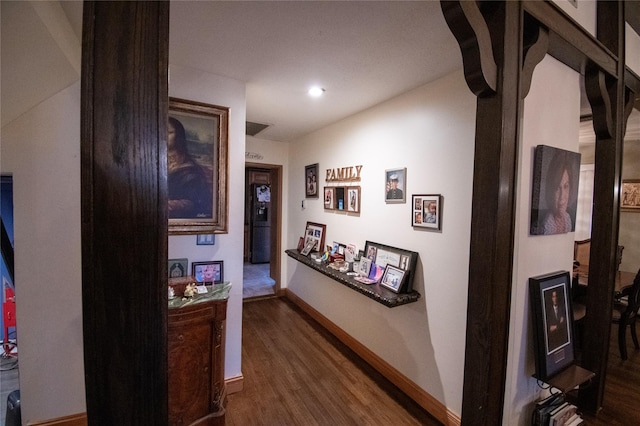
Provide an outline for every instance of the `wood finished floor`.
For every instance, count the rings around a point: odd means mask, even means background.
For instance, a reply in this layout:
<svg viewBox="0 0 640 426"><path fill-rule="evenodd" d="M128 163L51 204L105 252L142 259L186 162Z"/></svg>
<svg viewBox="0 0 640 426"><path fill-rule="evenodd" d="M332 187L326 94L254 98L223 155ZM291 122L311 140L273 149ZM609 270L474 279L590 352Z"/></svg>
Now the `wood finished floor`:
<svg viewBox="0 0 640 426"><path fill-rule="evenodd" d="M273 298L245 302L243 308L243 363L244 391L228 396L226 426L270 425L440 425L437 421L308 316L284 298Z"/></svg>

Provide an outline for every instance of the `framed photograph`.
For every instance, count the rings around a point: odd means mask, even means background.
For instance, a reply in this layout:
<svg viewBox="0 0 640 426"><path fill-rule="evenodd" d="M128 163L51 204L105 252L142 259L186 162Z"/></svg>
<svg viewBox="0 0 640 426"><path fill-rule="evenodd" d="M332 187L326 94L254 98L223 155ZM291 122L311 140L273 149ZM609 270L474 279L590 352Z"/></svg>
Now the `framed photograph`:
<svg viewBox="0 0 640 426"><path fill-rule="evenodd" d="M325 241L326 225L311 222L307 222L305 230L304 238L305 244L304 249L306 249L310 241L314 243L309 250L311 250L315 247L318 252L325 246ZM306 255L303 251L302 255Z"/></svg>
<svg viewBox="0 0 640 426"><path fill-rule="evenodd" d="M318 171L319 163L314 164L305 166L305 198L319 198L318 189Z"/></svg>
<svg viewBox="0 0 640 426"><path fill-rule="evenodd" d="M577 207L579 172L581 154L545 145L539 145L535 147L534 158L530 231L530 235L546 235L561 234L575 231L576 211Z"/></svg>
<svg viewBox="0 0 640 426"><path fill-rule="evenodd" d="M389 265L404 272L404 275L397 292L400 293L407 293L412 291L412 284L417 262L418 256L417 252L407 250L378 243L367 241L365 242L364 256L360 259L368 258L372 263L377 268L383 271L383 278L386 267Z"/></svg>
<svg viewBox="0 0 640 426"><path fill-rule="evenodd" d="M335 209L335 187L324 187L324 208L328 210L332 210Z"/></svg>
<svg viewBox="0 0 640 426"><path fill-rule="evenodd" d="M636 180L623 180L622 186L621 209L627 211L631 211L640 212L640 179Z"/></svg>
<svg viewBox="0 0 640 426"><path fill-rule="evenodd" d="M305 241L304 246L302 250L301 249L301 254L304 256L308 256L311 252L316 246L318 242L314 239L310 238L306 240Z"/></svg>
<svg viewBox="0 0 640 426"><path fill-rule="evenodd" d="M396 293L398 293L403 286L403 283L405 275L405 270L399 268L391 265L387 264L385 268L384 273L380 282L380 285Z"/></svg>
<svg viewBox="0 0 640 426"><path fill-rule="evenodd" d="M385 170L385 199L386 203L405 203L406 175L406 168L399 168L395 169L389 169Z"/></svg>
<svg viewBox="0 0 640 426"><path fill-rule="evenodd" d="M362 257L359 263L357 272L359 276L365 277L368 278L371 270L372 261L366 257Z"/></svg>
<svg viewBox="0 0 640 426"><path fill-rule="evenodd" d="M563 370L574 362L574 345L572 325L572 309L570 295L570 273L566 271L561 271L529 279L530 302L531 303L536 367L536 377L544 381Z"/></svg>
<svg viewBox="0 0 640 426"><path fill-rule="evenodd" d="M228 108L174 98L170 98L167 140L167 158L168 208L169 234L207 234L228 232L227 202L228 196L227 172L228 138Z"/></svg>
<svg viewBox="0 0 640 426"><path fill-rule="evenodd" d="M192 275L197 283L198 282L208 284L218 284L223 282L223 261L207 261L203 262L192 262Z"/></svg>
<svg viewBox="0 0 640 426"><path fill-rule="evenodd" d="M351 186L346 188L346 192L347 212L356 213L360 213L360 202L361 186Z"/></svg>
<svg viewBox="0 0 640 426"><path fill-rule="evenodd" d="M197 245L214 245L215 243L215 235L213 234L198 234L197 237Z"/></svg>
<svg viewBox="0 0 640 426"><path fill-rule="evenodd" d="M442 216L442 196L439 194L414 194L412 197L412 203L411 222L413 227L427 228L437 230L441 230Z"/></svg>
<svg viewBox="0 0 640 426"><path fill-rule="evenodd" d="M187 270L188 264L188 258L183 258L181 259L168 259L168 278L178 278L187 276L188 272Z"/></svg>
<svg viewBox="0 0 640 426"><path fill-rule="evenodd" d="M297 248L297 251L300 252L303 250L305 243L304 237L300 237L299 240Z"/></svg>
<svg viewBox="0 0 640 426"><path fill-rule="evenodd" d="M340 186L334 188L335 197L334 198L334 207L335 209L340 211L344 211L346 206L344 205L346 204L345 199L345 187L340 187Z"/></svg>

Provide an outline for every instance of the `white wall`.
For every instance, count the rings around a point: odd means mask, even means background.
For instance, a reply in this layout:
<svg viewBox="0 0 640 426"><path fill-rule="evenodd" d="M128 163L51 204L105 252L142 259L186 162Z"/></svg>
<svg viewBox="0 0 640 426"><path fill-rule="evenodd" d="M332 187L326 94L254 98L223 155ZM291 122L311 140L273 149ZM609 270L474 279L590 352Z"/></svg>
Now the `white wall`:
<svg viewBox="0 0 640 426"><path fill-rule="evenodd" d="M520 151L516 217L516 235L514 245L514 281L512 291L512 303L509 340L509 348L503 425L525 425L530 421L531 403L537 399L541 390L532 376L535 372L535 365L528 288L528 278L560 270L572 271L574 233L555 235L529 236L533 154L535 145L545 144L578 153L580 103L579 74L547 55L535 70L530 91L524 103ZM554 93L554 97L549 97L549 93Z"/></svg>
<svg viewBox="0 0 640 426"><path fill-rule="evenodd" d="M229 225L227 234L216 234L214 246L196 246L196 235L176 236L169 236L169 258L189 258L188 270L190 271L192 261L222 260L224 268L224 280L232 283L227 309L226 334L225 379L241 376L242 298L244 230L243 226L244 210L244 177L246 104L244 83L231 79L210 74L194 69L170 64L169 95L175 97L222 106L229 107L228 184L229 185L228 212Z"/></svg>
<svg viewBox="0 0 640 426"><path fill-rule="evenodd" d="M80 194L80 83L77 82L22 115L2 128L1 161L2 172L14 174L15 255L17 324L19 332L21 410L24 425L31 421L49 419L85 411L82 317Z"/></svg>
<svg viewBox="0 0 640 426"><path fill-rule="evenodd" d="M292 143L290 161L290 197L287 248L295 248L307 221L326 224L326 242L355 243L360 250L368 240L419 252L418 268L413 287L422 295L418 302L394 308L388 308L334 281L286 256L287 287L314 308L386 361L459 416L461 412L465 338L475 117L475 98L468 89L460 71L339 122ZM304 199L304 165L319 163L320 185L325 186L325 169L361 165L362 204L359 216L323 210L323 199L307 199L303 210L300 201ZM443 231L437 232L411 228L411 194L443 194ZM406 204L385 204L385 169L407 167Z"/></svg>

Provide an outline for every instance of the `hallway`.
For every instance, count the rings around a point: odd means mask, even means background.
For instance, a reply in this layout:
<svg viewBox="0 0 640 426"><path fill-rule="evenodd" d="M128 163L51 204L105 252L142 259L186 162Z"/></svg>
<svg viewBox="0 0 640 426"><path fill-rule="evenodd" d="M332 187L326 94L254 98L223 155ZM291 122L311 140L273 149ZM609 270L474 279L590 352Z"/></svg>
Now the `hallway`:
<svg viewBox="0 0 640 426"><path fill-rule="evenodd" d="M243 299L265 296L275 295L275 281L270 276L270 263L265 263L253 264L245 262L243 266Z"/></svg>

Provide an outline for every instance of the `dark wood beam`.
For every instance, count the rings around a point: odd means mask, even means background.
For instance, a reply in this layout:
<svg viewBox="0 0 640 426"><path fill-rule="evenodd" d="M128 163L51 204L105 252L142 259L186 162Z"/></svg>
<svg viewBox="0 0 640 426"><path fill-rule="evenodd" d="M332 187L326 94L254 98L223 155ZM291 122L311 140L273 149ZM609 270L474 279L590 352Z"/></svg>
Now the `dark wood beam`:
<svg viewBox="0 0 640 426"><path fill-rule="evenodd" d="M166 125L168 97L168 2L84 2L81 127L82 280L85 381L88 424L100 425L167 424L167 270Z"/></svg>

